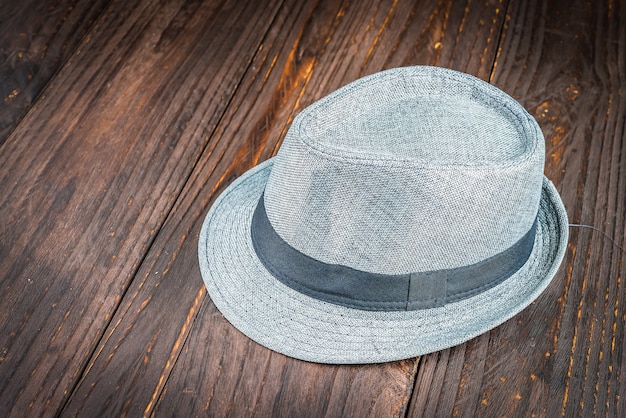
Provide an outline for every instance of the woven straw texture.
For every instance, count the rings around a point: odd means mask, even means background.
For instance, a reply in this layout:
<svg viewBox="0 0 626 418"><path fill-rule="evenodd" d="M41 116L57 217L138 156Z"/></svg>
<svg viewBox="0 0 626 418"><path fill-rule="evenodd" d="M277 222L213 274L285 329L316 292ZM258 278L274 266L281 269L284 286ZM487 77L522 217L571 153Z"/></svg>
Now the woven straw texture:
<svg viewBox="0 0 626 418"><path fill-rule="evenodd" d="M567 241L567 216L554 186L543 175L543 138L534 120L512 99L486 83L458 72L427 67L411 67L379 73L351 84L306 109L296 118L277 156L245 173L217 199L205 220L198 245L201 272L211 298L223 315L238 329L261 345L295 358L324 363L374 363L412 357L457 345L501 324L532 302L549 284L563 258ZM520 238L537 217L537 230L533 252L524 266L509 279L476 296L436 308L395 312L368 311L339 306L306 296L277 281L257 258L250 237L250 223L255 207L264 192L269 221L284 240L302 252L327 263L337 263L366 271L394 274L464 266L501 252Z"/></svg>
<svg viewBox="0 0 626 418"><path fill-rule="evenodd" d="M309 107L295 119L278 153L265 191L265 204L270 221L280 236L293 247L314 259L376 273L400 274L470 265L501 252L519 240L530 228L537 212L543 175L544 143L537 124L517 102L493 86L465 74L432 67L410 67L388 71L358 80Z"/></svg>
<svg viewBox="0 0 626 418"><path fill-rule="evenodd" d="M545 180L539 214L535 250L527 263L512 277L503 283L475 297L439 308L402 312L381 312L357 310L319 301L285 286L268 273L256 257L250 237L249 226L256 203L260 197L272 166L271 159L242 176L215 203L203 226L199 245L200 267L210 296L220 311L236 328L255 341L271 349L295 358L322 363L352 364L391 361L426 354L462 343L500 324L516 314L533 301L546 287L555 273L565 250L567 239L567 218L557 193L549 181Z"/></svg>

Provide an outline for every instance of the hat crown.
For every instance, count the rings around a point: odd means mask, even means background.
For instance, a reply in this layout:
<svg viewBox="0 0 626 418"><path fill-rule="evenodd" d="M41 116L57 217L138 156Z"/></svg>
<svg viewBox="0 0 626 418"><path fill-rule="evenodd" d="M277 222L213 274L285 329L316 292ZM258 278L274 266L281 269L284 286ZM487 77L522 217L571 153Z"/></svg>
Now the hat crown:
<svg viewBox="0 0 626 418"><path fill-rule="evenodd" d="M456 268L477 263L509 248L530 230L537 215L542 188L544 153L543 136L534 119L514 100L496 88L474 77L454 71L431 67L406 67L387 71L357 80L310 106L296 117L274 161L264 194L267 216L276 233L293 248L314 259L330 264L337 264L372 273L398 274Z"/></svg>

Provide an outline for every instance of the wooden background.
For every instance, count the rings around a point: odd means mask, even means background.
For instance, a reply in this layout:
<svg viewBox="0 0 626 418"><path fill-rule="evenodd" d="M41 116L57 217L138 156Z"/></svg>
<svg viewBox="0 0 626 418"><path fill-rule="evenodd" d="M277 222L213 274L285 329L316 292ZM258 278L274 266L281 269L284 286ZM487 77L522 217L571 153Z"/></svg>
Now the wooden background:
<svg viewBox="0 0 626 418"><path fill-rule="evenodd" d="M401 65L430 64L464 71L488 81L514 96L536 117L547 139L546 174L560 190L571 222L596 226L624 248L626 208L626 5L624 1L446 0L279 0L275 1L205 0L0 0L0 416L363 416L617 416L626 416L625 290L626 256L612 241L590 228L573 228L564 263L551 285L534 304L500 327L460 346L414 359L378 365L338 366L305 363L271 352L243 336L223 319L205 292L197 263L196 248L201 223L214 198L239 175L275 153L292 119L304 106L361 76Z"/></svg>

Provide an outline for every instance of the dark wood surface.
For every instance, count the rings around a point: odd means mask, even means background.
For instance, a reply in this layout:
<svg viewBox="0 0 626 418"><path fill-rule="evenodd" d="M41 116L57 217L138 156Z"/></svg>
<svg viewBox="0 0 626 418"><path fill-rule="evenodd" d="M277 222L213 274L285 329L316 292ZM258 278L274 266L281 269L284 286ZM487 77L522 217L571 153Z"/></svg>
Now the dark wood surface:
<svg viewBox="0 0 626 418"><path fill-rule="evenodd" d="M3 0L0 5L0 146L8 136L35 101L42 89L69 58L80 41L86 36L87 32L109 2L108 0L83 1L75 0L21 0L17 1Z"/></svg>
<svg viewBox="0 0 626 418"><path fill-rule="evenodd" d="M426 64L458 69L487 80L515 97L537 118L546 138L546 172L561 194L572 223L596 226L624 248L626 208L626 94L626 4L622 1L556 1L347 0L221 1L206 0L0 1L0 416L422 416L626 416L626 388L620 371L626 370L625 253L597 230L573 226L564 263L551 285L536 302L505 324L460 346L414 359L375 365L339 366L304 363L267 350L243 336L220 315L204 289L197 263L197 239L202 220L212 202L235 178L275 153L293 117L305 106L361 76L396 66Z"/></svg>

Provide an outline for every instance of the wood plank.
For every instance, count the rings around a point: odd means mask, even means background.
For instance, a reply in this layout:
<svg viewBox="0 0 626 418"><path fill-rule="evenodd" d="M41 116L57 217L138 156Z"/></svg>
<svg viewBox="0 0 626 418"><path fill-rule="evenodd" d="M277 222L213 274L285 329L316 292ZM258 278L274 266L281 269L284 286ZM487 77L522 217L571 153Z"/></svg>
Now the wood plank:
<svg viewBox="0 0 626 418"><path fill-rule="evenodd" d="M372 1L355 4L330 1L286 2L241 84L226 113L162 230L158 235L85 373L83 378L64 411L64 416L76 413L113 415L121 413L188 416L199 415L261 415L404 415L410 394L418 360L363 366L334 366L305 363L271 352L246 338L224 320L206 295L197 264L197 238L204 215L219 192L248 169L274 154L293 116L298 110L325 94L363 75L400 63L411 64L440 63L487 76L496 53L496 41L487 34L497 32L504 16L494 4L470 4L447 2ZM445 31L435 42L426 42L430 34ZM471 60L460 51L473 51ZM477 30L480 25L494 29Z"/></svg>
<svg viewBox="0 0 626 418"><path fill-rule="evenodd" d="M404 416L413 390L413 377L416 373L419 359L375 365L339 366L304 363L272 352L249 340L225 322L211 303L206 312L201 312L196 320L208 321L194 326L155 411L157 415L183 411L183 415L254 416ZM487 74L496 53L495 42L470 24L464 36L458 36L462 31L463 21L469 21L481 26L481 18L496 17L499 12L493 4L482 4L466 10L466 4L447 2L424 2L416 4L408 2L372 2L368 4L348 5L337 13L342 19L317 61L296 107L296 111L358 77L384 69L389 62L401 62L405 65L437 63L462 70L464 64L477 74ZM417 27L425 31L447 30L452 34L443 46L436 43L420 48L422 61L412 61L417 42L422 42ZM449 50L471 51L474 56L487 55L476 61L463 59L461 64ZM489 21L496 26L503 24L503 18ZM223 342L237 338L238 347ZM325 373L324 385L320 385L319 373ZM226 336L221 329L225 326L230 330ZM211 364L198 366L210 358ZM386 47L389 42L395 45L392 50ZM383 51L375 54L379 45ZM441 48L446 48L446 54L441 54ZM446 40L447 34L437 39ZM241 395L243 385L246 396Z"/></svg>
<svg viewBox="0 0 626 418"><path fill-rule="evenodd" d="M88 415L116 415L124 413L149 415L153 410L199 311L208 305L197 262L197 237L206 205L216 197L211 194L218 191L260 160L268 158L285 126L275 123L275 117L283 121L290 116L291 107L282 108L288 99L292 107L314 58L307 50L308 43L301 48L302 54L291 50L302 36L310 36L313 48L324 44L323 28L304 28L308 16L313 13L331 17L321 21L330 25L337 7L330 3L330 11L323 8L315 9L315 2L290 1L283 5L256 55L237 92L198 165L208 171L202 179L195 175L189 180L194 186L186 188L143 264L120 309L115 317L78 387L64 411L64 416L86 411ZM216 310L212 316L219 321L224 332L235 333ZM248 120L249 114L256 108L264 110L263 118ZM117 398L116 403L109 404L101 400ZM181 411L174 411L182 415L189 415ZM209 165L206 154L211 156ZM221 332L214 335L219 339Z"/></svg>
<svg viewBox="0 0 626 418"><path fill-rule="evenodd" d="M626 163L624 127L626 99L622 93L625 73L626 15L624 2L607 1L593 4L581 1L563 2L548 0L544 1L511 2L492 82L515 97L537 118L546 138L546 174L558 187L572 222L593 225L605 231L623 248L625 240ZM466 344L464 361L459 381L444 382L439 392L430 391L423 404L443 404L453 397L453 416L626 416L626 387L620 383L621 372L626 364L624 330L625 315L622 311L626 295L622 278L626 273L623 252L600 234L590 229L570 228L570 241L564 264L552 283L535 303L502 326ZM425 358L431 375L442 375L451 365L441 352Z"/></svg>
<svg viewBox="0 0 626 418"><path fill-rule="evenodd" d="M0 0L0 82L0 147L31 106L47 83L69 57L92 25L110 1L106 0L87 1L71 0L24 0L18 1Z"/></svg>
<svg viewBox="0 0 626 418"><path fill-rule="evenodd" d="M238 1L113 1L41 98L0 150L0 307L0 354L0 415L55 415L68 399L99 340L120 303L141 262L177 198L275 15L279 4L254 2L238 8Z"/></svg>

